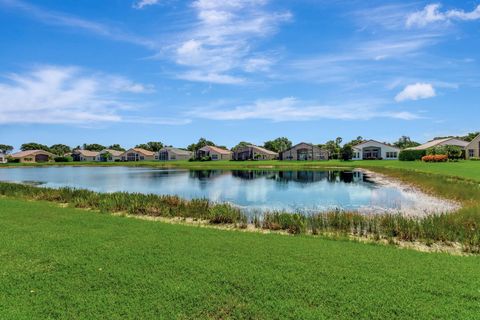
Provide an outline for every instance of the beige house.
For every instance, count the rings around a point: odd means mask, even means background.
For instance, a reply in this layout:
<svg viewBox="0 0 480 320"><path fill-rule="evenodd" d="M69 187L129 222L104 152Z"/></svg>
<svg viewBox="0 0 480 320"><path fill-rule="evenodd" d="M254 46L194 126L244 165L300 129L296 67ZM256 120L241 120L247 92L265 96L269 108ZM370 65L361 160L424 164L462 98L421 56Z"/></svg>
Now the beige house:
<svg viewBox="0 0 480 320"><path fill-rule="evenodd" d="M29 150L27 151L23 151L16 153L12 154L11 157L12 159L17 160L21 163L28 163L47 162L51 161L55 156L55 155L49 152L42 150Z"/></svg>
<svg viewBox="0 0 480 320"><path fill-rule="evenodd" d="M167 161L184 160L188 160L193 157L193 153L189 151L181 149L170 147L165 147L160 150L157 154L157 159L161 161Z"/></svg>
<svg viewBox="0 0 480 320"><path fill-rule="evenodd" d="M125 152L109 149L104 149L97 154L96 159L95 161L104 162L116 162L121 161L121 155Z"/></svg>
<svg viewBox="0 0 480 320"><path fill-rule="evenodd" d="M391 145L373 140L369 140L356 145L352 147L353 151L353 155L352 160L377 160L381 159L390 160L398 160L399 154L401 150Z"/></svg>
<svg viewBox="0 0 480 320"><path fill-rule="evenodd" d="M73 161L96 161L99 152L95 151L85 150L79 149L77 149L73 151L72 154Z"/></svg>
<svg viewBox="0 0 480 320"><path fill-rule="evenodd" d="M444 146L457 146L463 148L461 149L466 149L466 147L469 143L463 140L462 140L455 138L441 138L443 139L438 139L430 141L426 143L416 147L408 148L405 150L426 150L430 148Z"/></svg>
<svg viewBox="0 0 480 320"><path fill-rule="evenodd" d="M480 135L479 135L473 139L465 148L466 152L466 158L469 159L476 158L480 158Z"/></svg>
<svg viewBox="0 0 480 320"><path fill-rule="evenodd" d="M278 153L277 153L255 145L248 145L243 147L239 147L235 149L233 155L233 159L242 161L247 160L272 160L278 158Z"/></svg>
<svg viewBox="0 0 480 320"><path fill-rule="evenodd" d="M213 161L220 160L232 160L233 151L232 153L232 151L213 146L205 146L197 151L197 158L210 157Z"/></svg>
<svg viewBox="0 0 480 320"><path fill-rule="evenodd" d="M5 153L1 152L0 153L0 164L5 163L7 163L7 155Z"/></svg>
<svg viewBox="0 0 480 320"><path fill-rule="evenodd" d="M313 144L307 143L302 142L280 153L280 160L304 160L302 161L311 160L329 160L329 155L328 151L321 148Z"/></svg>
<svg viewBox="0 0 480 320"><path fill-rule="evenodd" d="M156 156L155 152L154 152L140 148L132 148L121 154L121 161L148 161L155 160Z"/></svg>

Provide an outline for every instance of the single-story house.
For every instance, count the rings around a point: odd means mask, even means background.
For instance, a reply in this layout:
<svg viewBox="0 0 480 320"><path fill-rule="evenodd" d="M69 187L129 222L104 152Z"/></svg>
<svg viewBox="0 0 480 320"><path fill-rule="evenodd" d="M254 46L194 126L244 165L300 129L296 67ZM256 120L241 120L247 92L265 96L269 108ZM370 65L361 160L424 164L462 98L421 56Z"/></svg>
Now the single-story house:
<svg viewBox="0 0 480 320"><path fill-rule="evenodd" d="M7 155L5 153L1 152L0 153L0 163L7 163Z"/></svg>
<svg viewBox="0 0 480 320"><path fill-rule="evenodd" d="M405 150L426 150L430 148L444 146L456 146L460 147L465 150L467 145L469 144L468 142L455 138L441 138L443 139L438 139L430 141L426 143L415 147L408 148Z"/></svg>
<svg viewBox="0 0 480 320"><path fill-rule="evenodd" d="M121 154L121 161L142 161L155 160L156 156L155 152L154 152L140 148L132 148Z"/></svg>
<svg viewBox="0 0 480 320"><path fill-rule="evenodd" d="M98 153L96 157L96 161L103 162L110 162L119 161L121 160L121 156L123 153L123 151L119 151L110 149L104 149Z"/></svg>
<svg viewBox="0 0 480 320"><path fill-rule="evenodd" d="M329 152L313 144L307 143L302 142L280 153L280 160L329 160Z"/></svg>
<svg viewBox="0 0 480 320"><path fill-rule="evenodd" d="M372 160L376 159L378 160L382 159L391 160L398 160L400 149L388 144L379 142L374 140L369 140L353 146L353 156L352 160Z"/></svg>
<svg viewBox="0 0 480 320"><path fill-rule="evenodd" d="M272 160L278 158L278 153L255 145L246 145L248 146L239 147L234 150L233 157L234 160Z"/></svg>
<svg viewBox="0 0 480 320"><path fill-rule="evenodd" d="M466 152L466 157L467 159L476 158L480 158L480 135L479 135L473 139L465 148Z"/></svg>
<svg viewBox="0 0 480 320"><path fill-rule="evenodd" d="M49 152L42 150L26 150L28 151L23 151L12 154L11 157L12 158L22 163L27 163L46 162L51 161L55 156L55 155Z"/></svg>
<svg viewBox="0 0 480 320"><path fill-rule="evenodd" d="M158 160L163 161L188 160L193 157L193 152L186 150L170 147L165 147L158 151L157 156Z"/></svg>
<svg viewBox="0 0 480 320"><path fill-rule="evenodd" d="M200 148L197 152L196 156L197 158L210 157L212 161L213 160L232 160L233 151L232 153L232 151L213 146L206 146L202 148Z"/></svg>
<svg viewBox="0 0 480 320"><path fill-rule="evenodd" d="M77 149L72 151L72 155L73 161L96 161L99 153L100 152L94 151L80 149Z"/></svg>

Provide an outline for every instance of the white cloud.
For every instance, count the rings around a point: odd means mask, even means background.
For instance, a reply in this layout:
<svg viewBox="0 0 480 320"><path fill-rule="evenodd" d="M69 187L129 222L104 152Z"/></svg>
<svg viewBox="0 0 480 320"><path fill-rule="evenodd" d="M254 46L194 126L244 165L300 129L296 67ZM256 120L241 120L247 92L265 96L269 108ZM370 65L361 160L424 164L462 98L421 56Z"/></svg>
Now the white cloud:
<svg viewBox="0 0 480 320"><path fill-rule="evenodd" d="M282 98L284 99L262 100L258 100L253 103L234 107L229 109L224 106L222 108L204 109L197 109L188 113L189 116L214 120L238 120L257 119L268 120L277 122L292 121L309 121L322 119L345 120L368 120L374 118L392 118L406 120L411 120L420 118L419 116L409 112L399 112L383 111L373 103L369 102L333 106L301 101L293 97Z"/></svg>
<svg viewBox="0 0 480 320"><path fill-rule="evenodd" d="M0 0L0 5L2 5L26 13L34 19L39 21L45 24L72 28L82 30L104 37L117 41L127 42L153 49L158 46L155 42L140 36L126 32L117 28L114 28L105 24L76 17L62 12L47 10L19 0Z"/></svg>
<svg viewBox="0 0 480 320"><path fill-rule="evenodd" d="M434 88L431 84L427 83L414 83L416 84L407 85L401 92L396 95L395 99L398 103L406 100L415 100L431 98L437 96Z"/></svg>
<svg viewBox="0 0 480 320"><path fill-rule="evenodd" d="M146 6L154 5L159 3L159 0L138 0L140 1L136 1L132 6L136 9L141 9L145 7Z"/></svg>
<svg viewBox="0 0 480 320"><path fill-rule="evenodd" d="M240 72L264 72L273 61L263 54L261 60L254 51L254 45L257 40L272 34L276 31L280 23L289 20L292 15L288 12L274 12L266 9L267 0L233 0L229 1L215 0L197 0L192 3L191 7L196 16L196 22L190 24L186 31L179 35L182 40L175 42L170 46L175 62L187 70L180 73L179 78L194 81L234 84L243 83L245 79L233 74Z"/></svg>
<svg viewBox="0 0 480 320"><path fill-rule="evenodd" d="M455 20L464 20L464 21L480 19L480 5L470 12L466 12L463 10L454 9L443 12L440 12L441 4L436 3L434 4L430 4L425 6L423 10L412 13L407 17L406 24L407 27L411 27L415 26L422 27L432 23L446 21Z"/></svg>
<svg viewBox="0 0 480 320"><path fill-rule="evenodd" d="M98 73L89 73L78 67L42 66L22 74L10 74L6 76L4 81L0 82L0 96L2 100L0 107L0 123L33 123L56 124L71 124L84 125L101 122L138 122L142 123L154 121L158 123L173 123L176 119L145 119L138 117L122 115L122 111L135 110L138 106L131 104L131 95L152 91L152 87L133 82L123 77Z"/></svg>

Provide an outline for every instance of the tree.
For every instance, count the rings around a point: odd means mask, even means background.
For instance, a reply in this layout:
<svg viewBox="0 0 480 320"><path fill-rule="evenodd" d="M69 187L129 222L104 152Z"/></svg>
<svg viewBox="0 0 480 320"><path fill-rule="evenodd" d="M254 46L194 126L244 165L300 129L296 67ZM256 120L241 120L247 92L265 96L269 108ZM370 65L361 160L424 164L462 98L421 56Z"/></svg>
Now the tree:
<svg viewBox="0 0 480 320"><path fill-rule="evenodd" d="M113 157L113 155L112 154L108 152L105 152L101 154L101 157L103 161L106 161Z"/></svg>
<svg viewBox="0 0 480 320"><path fill-rule="evenodd" d="M364 142L364 138L361 136L357 136L357 138L350 141L351 142L345 143L353 147L354 146L359 144L363 142Z"/></svg>
<svg viewBox="0 0 480 320"><path fill-rule="evenodd" d="M156 142L150 141L152 142L148 142L145 144L140 144L135 147L137 148L141 148L149 151L156 152L157 152L163 148L164 146L162 142Z"/></svg>
<svg viewBox="0 0 480 320"><path fill-rule="evenodd" d="M33 142L28 143L22 144L20 149L23 151L32 150L43 150L49 152L50 152L50 148L48 146L41 144Z"/></svg>
<svg viewBox="0 0 480 320"><path fill-rule="evenodd" d="M114 145L110 145L107 149L119 151L126 151L125 149L118 144L112 144Z"/></svg>
<svg viewBox="0 0 480 320"><path fill-rule="evenodd" d="M236 149L248 146L248 145L252 145L252 143L246 142L244 141L240 141L242 142L239 142L236 146L232 148L232 150L236 150Z"/></svg>
<svg viewBox="0 0 480 320"><path fill-rule="evenodd" d="M337 159L339 158L340 148L336 141L330 140L325 143L324 147L329 153L331 158L333 159Z"/></svg>
<svg viewBox="0 0 480 320"><path fill-rule="evenodd" d="M394 142L394 146L400 149L404 149L419 146L420 144L420 143L413 141L407 136L403 136L399 138L398 141Z"/></svg>
<svg viewBox="0 0 480 320"><path fill-rule="evenodd" d="M341 152L340 152L342 160L347 161L351 160L353 157L353 149L351 145L347 144L341 148Z"/></svg>
<svg viewBox="0 0 480 320"><path fill-rule="evenodd" d="M66 154L71 152L71 148L69 146L62 144L55 144L51 146L50 145L50 149L53 154L57 155L62 156Z"/></svg>
<svg viewBox="0 0 480 320"><path fill-rule="evenodd" d="M10 153L14 148L13 147L13 146L2 144L0 144L0 152L2 152L6 154Z"/></svg>
<svg viewBox="0 0 480 320"><path fill-rule="evenodd" d="M96 151L98 152L103 150L107 148L106 147L102 145L93 143L95 144L83 144L83 150Z"/></svg>
<svg viewBox="0 0 480 320"><path fill-rule="evenodd" d="M264 142L264 148L278 153L282 152L292 147L292 143L288 138L284 137L280 137L273 140L268 141Z"/></svg>
<svg viewBox="0 0 480 320"><path fill-rule="evenodd" d="M339 148L341 143L342 143L343 139L341 137L337 137L335 140L335 144L336 143Z"/></svg>
<svg viewBox="0 0 480 320"><path fill-rule="evenodd" d="M187 150L194 152L206 146L215 146L215 143L204 138L200 138L197 143L190 144L187 148Z"/></svg>

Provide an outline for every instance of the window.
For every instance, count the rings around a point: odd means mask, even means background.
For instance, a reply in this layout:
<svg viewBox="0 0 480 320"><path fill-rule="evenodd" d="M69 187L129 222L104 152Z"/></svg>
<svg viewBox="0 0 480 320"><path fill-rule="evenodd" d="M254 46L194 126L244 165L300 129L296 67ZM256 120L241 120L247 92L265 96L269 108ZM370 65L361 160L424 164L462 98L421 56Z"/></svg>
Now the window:
<svg viewBox="0 0 480 320"><path fill-rule="evenodd" d="M218 155L216 154L212 154L214 155L211 155L212 160L218 160Z"/></svg>
<svg viewBox="0 0 480 320"><path fill-rule="evenodd" d="M474 149L470 149L468 150L469 154L469 157L474 157Z"/></svg>

